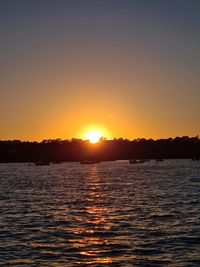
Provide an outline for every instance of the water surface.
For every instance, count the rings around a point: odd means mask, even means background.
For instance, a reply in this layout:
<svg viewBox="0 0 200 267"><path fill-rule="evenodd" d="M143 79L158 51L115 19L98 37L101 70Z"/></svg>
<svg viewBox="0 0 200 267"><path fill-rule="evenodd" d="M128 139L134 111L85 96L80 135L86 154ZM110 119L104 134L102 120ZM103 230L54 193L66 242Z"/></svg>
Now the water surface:
<svg viewBox="0 0 200 267"><path fill-rule="evenodd" d="M77 163L65 163L57 165L43 166L28 166L28 164L0 164L0 266L54 266L58 267L87 266L200 266L200 162L195 162L188 160L166 160L162 162L152 161L139 165L130 164L126 161L107 162L91 165L81 165Z"/></svg>

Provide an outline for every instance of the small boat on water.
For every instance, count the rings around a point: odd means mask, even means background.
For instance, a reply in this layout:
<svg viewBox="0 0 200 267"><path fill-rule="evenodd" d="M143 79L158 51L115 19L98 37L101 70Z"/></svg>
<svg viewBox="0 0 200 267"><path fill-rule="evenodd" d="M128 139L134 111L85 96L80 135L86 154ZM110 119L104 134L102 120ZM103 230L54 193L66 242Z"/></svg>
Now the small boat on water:
<svg viewBox="0 0 200 267"><path fill-rule="evenodd" d="M37 161L39 162L34 162L34 165L37 166L46 166L50 165L50 162L46 161Z"/></svg>
<svg viewBox="0 0 200 267"><path fill-rule="evenodd" d="M101 163L101 161L95 160L82 160L81 159L80 164L90 164Z"/></svg>
<svg viewBox="0 0 200 267"><path fill-rule="evenodd" d="M132 164L137 164L144 163L147 161L143 159L129 159L129 163Z"/></svg>
<svg viewBox="0 0 200 267"><path fill-rule="evenodd" d="M165 161L161 158L159 158L155 160L157 161L155 162L160 162Z"/></svg>

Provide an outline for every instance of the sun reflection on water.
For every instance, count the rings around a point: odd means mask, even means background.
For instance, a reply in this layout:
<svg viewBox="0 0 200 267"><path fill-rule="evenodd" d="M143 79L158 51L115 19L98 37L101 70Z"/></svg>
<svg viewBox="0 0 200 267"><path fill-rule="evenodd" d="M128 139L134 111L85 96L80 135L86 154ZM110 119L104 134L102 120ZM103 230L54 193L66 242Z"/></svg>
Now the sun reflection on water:
<svg viewBox="0 0 200 267"><path fill-rule="evenodd" d="M109 209L104 203L106 200L107 195L106 190L102 189L103 184L100 179L98 167L95 164L88 169L88 173L84 181L84 185L87 189L83 195L83 202L82 211L83 213L76 217L76 226L73 230L73 234L77 236L70 241L73 242L74 247L80 249L80 258L84 258L84 265L95 264L109 264L113 262L111 258L107 256L110 252L109 246L110 244L109 240L106 236L106 233L110 230L111 226L107 219L107 214L109 213ZM79 264L83 263L83 261L78 261L75 263Z"/></svg>

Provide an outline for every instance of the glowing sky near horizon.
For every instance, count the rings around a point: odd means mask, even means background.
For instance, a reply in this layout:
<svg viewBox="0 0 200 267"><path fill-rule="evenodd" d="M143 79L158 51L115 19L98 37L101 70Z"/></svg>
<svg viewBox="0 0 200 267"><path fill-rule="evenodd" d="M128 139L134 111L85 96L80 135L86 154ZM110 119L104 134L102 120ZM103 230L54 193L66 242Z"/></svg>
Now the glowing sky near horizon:
<svg viewBox="0 0 200 267"><path fill-rule="evenodd" d="M200 133L200 72L200 1L196 0L87 0L17 0L0 0L0 32L1 36L0 49L0 139L42 140L52 138L72 139L82 137L83 129L95 124L109 132L109 138L120 137L132 139L140 137L151 138L163 138L187 135L194 136Z"/></svg>

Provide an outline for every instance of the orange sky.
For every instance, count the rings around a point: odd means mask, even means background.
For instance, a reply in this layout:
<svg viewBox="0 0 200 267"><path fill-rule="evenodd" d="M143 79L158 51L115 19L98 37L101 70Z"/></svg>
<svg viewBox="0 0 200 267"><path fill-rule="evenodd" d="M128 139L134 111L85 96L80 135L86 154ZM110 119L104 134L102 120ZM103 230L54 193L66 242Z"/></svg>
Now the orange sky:
<svg viewBox="0 0 200 267"><path fill-rule="evenodd" d="M21 0L21 8L15 3L11 6L4 1L0 2L0 21L2 26L0 57L0 139L40 140L54 138L70 139L74 138L83 138L85 129L92 126L103 128L103 134L108 138L121 137L131 139L142 137L149 138L163 138L187 135L194 136L200 133L200 92L199 88L200 80L199 70L200 66L199 54L200 40L199 30L200 22L198 12L199 6L198 2L191 1L185 2L167 1L160 4L156 1L150 5L147 0L143 6L139 1L101 1L101 5L96 1L76 1L76 5L71 1L44 1L40 3L32 1L29 5L26 1Z"/></svg>

